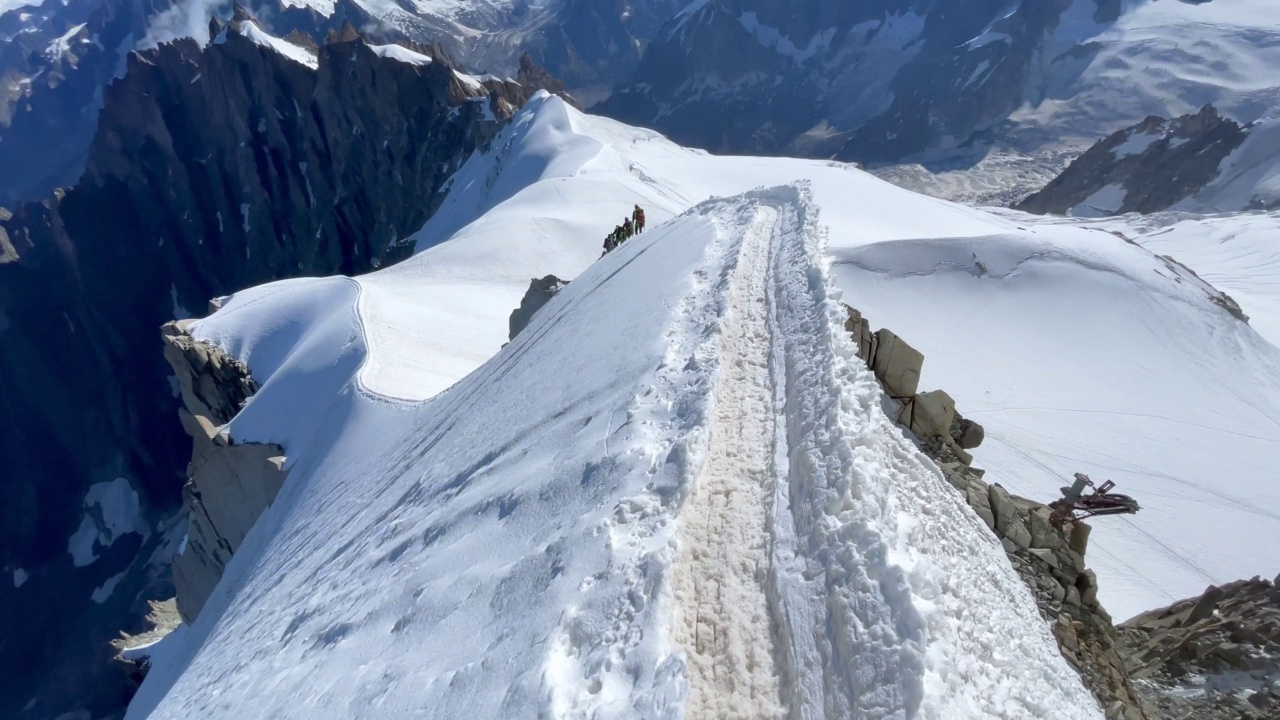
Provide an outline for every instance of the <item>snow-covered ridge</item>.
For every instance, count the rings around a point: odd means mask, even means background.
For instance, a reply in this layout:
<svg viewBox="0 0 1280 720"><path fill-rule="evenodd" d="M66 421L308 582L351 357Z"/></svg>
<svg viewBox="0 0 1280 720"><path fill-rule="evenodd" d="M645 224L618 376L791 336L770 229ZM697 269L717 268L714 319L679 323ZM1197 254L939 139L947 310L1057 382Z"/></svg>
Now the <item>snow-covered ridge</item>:
<svg viewBox="0 0 1280 720"><path fill-rule="evenodd" d="M764 487L770 520L742 529L744 543L774 533L769 586L748 572L767 614L785 616L775 702L795 712L913 710L950 717L1044 717L1047 707L1097 717L1093 703L1037 618L1030 598L992 538L881 410L876 380L853 362L840 310L824 275L812 200L794 188L710 202L633 241L586 271L497 356L441 397L418 406L390 405L360 389L353 366L327 360L312 330L234 348L263 368L266 382L231 428L234 435L275 407L322 418L280 498L228 569L223 592L244 582L244 590L212 600L194 627L200 648L162 701L165 671L155 671L133 713L159 701L154 717L219 713L208 703L215 686L258 697L253 704L233 704L238 717L285 717L303 696L324 698L309 717L365 717L379 704L435 707L439 711L667 716L700 695L714 707L721 703L755 702L693 672L700 648L674 645L670 623L687 599L666 589L676 556L670 546L692 493L713 469L719 435L759 422L776 458ZM735 359L721 330L738 309L734 289L757 274L768 290L769 311L753 322L774 359L769 362L771 390L756 407L718 407L736 396L716 380ZM277 302L272 317L315 318L318 307L337 334L323 346L354 349L340 303ZM255 315L260 328L268 295L237 296L200 331L230 330ZM328 674L356 662L394 680L378 685L378 703L360 701L359 685ZM266 610L305 587L310 600L292 618ZM339 388L317 388L315 377L291 362L321 363ZM994 643L1015 660L1007 668L976 661ZM728 636L740 634L736 605L715 609ZM269 653L295 669L282 673L245 659ZM281 389L292 376L311 376L308 398ZM505 636L495 646L472 642L498 622ZM980 602L989 612L960 624L955 614ZM293 282L285 299L302 301L311 291ZM874 680L862 671L871 655L883 658ZM424 656L418 647L453 647L458 651ZM508 661L496 667L483 659L500 652Z"/></svg>
<svg viewBox="0 0 1280 720"><path fill-rule="evenodd" d="M1169 503L1133 521L1107 524L1095 536L1127 548L1149 546L1152 533L1172 549L1145 571L1135 571L1116 556L1094 556L1104 605L1120 617L1196 592L1209 578L1221 582L1263 571L1267 552L1246 539L1250 533L1280 532L1268 515L1237 513L1244 494L1268 493L1266 454L1275 436L1228 420L1206 435L1204 414L1258 417L1240 398L1280 408L1280 387L1268 368L1280 366L1275 350L1211 302L1209 294L1160 260L1113 235L1013 213L1003 217L914 195L841 164L781 159L714 157L677 147L657 134L578 113L554 97L536 97L484 154L475 155L454 175L448 199L416 237L420 252L408 261L361 279L360 308L373 358L361 371L362 383L387 395L417 401L436 395L498 351L506 340L507 316L518 305L531 275L574 278L595 261L604 235L639 202L655 226L709 196L726 196L786 180L808 180L828 230L839 283L856 306L908 337L931 358L928 383L946 388L996 436L977 459L990 478L1025 496L1050 500L1073 471L1114 472L1115 458L1135 457L1116 476L1136 494L1170 495L1164 483L1176 482L1204 505ZM1219 499L1218 447L1232 446L1232 481L1242 489ZM1133 416L1160 415L1159 430L1137 444L1122 425ZM1097 328L1110 328L1111 346L1131 359L1124 365L1092 350L1102 337ZM1200 519L1205 507L1241 535L1230 541ZM1120 426L1102 435L1092 428L1109 417ZM851 250L881 243L855 263ZM1139 308L1128 316L1117 316L1108 305ZM1167 361L1151 370L1148 355L1152 350ZM411 346L431 340L427 358ZM1002 444L1001 437L1018 437L1017 451ZM1178 396L1163 391L1170 385L1189 389ZM1022 341L1008 347L1011 327ZM1191 343L1168 350L1174 337ZM1031 405L1050 410L1011 410Z"/></svg>
<svg viewBox="0 0 1280 720"><path fill-rule="evenodd" d="M254 18L231 21L210 41L214 44L226 43L227 32L236 32L258 45L271 50L297 63L314 70L319 68L319 59L315 49L272 35L263 29ZM430 56L399 44L378 44L366 43L371 51L379 57L418 67L424 67L433 63L434 59ZM453 75L467 92L477 97L489 95L487 84L498 83L514 83L514 81L487 74L476 76L453 69ZM491 111L486 108L486 120L497 121Z"/></svg>
<svg viewBox="0 0 1280 720"><path fill-rule="evenodd" d="M218 44L226 42L226 33L232 29L258 45L272 50L293 61L313 69L318 69L318 59L315 53L311 50L265 32L253 19L232 22L217 36L212 39L211 43Z"/></svg>
<svg viewBox="0 0 1280 720"><path fill-rule="evenodd" d="M188 638L163 650L131 716L371 717L429 707L437 714L663 717L728 701L699 665L772 655L777 669L752 684L781 708L924 709L939 717L1056 717L1096 713L988 532L879 408L879 389L843 334L837 291L928 354L928 384L947 388L988 433L976 462L1012 491L1048 500L1074 469L1113 476L1145 503L1143 515L1095 528L1092 544L1104 604L1122 615L1211 580L1238 577L1276 560L1275 549L1245 539L1277 532L1268 467L1276 439L1263 420L1280 406L1280 352L1210 302L1202 287L1137 246L1105 232L974 210L914 195L838 163L714 157L680 148L653 133L586 116L543 94L455 175L448 200L417 236L418 256L368 277L283 282L240 293L195 331L246 360L263 387L229 428L236 439L280 442L289 450L291 479L240 550ZM755 558L738 538L770 538L766 583L732 571L725 579L785 623L768 639L742 616L718 618L731 633L725 652L706 657L677 628L711 603L695 582L675 591L681 550L700 546ZM718 476L715 442L747 428L770 439L763 531L709 535L681 515ZM505 349L507 320L532 275L574 278ZM652 229L599 260L603 235L637 203L646 208ZM723 386L759 375L768 379L770 401ZM767 371L725 363L753 363L745 338L769 348ZM741 307L760 281L768 290L762 312ZM810 190L753 188L807 180Z"/></svg>

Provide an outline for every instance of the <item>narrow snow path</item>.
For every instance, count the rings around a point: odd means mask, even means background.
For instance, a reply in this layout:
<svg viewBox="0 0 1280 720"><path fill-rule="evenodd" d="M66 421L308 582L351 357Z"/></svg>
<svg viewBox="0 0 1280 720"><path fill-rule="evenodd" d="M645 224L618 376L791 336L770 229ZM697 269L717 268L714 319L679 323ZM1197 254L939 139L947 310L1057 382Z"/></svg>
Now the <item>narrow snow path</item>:
<svg viewBox="0 0 1280 720"><path fill-rule="evenodd" d="M682 511L681 550L673 569L672 583L676 604L675 640L686 649L690 691L686 713L691 717L738 718L779 717L783 714L770 625L770 609L765 589L769 560L767 517L771 488L770 455L775 419L772 412L773 392L769 364L771 343L766 292L769 253L780 216L776 208L760 205L751 208L756 214L742 240L722 328L720 376L717 383L706 465Z"/></svg>

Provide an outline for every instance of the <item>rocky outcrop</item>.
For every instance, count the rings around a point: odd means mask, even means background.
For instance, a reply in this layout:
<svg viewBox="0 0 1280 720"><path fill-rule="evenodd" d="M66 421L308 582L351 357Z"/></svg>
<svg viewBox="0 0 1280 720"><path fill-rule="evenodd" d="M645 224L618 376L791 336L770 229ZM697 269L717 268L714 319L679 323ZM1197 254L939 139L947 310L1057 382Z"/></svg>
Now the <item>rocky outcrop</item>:
<svg viewBox="0 0 1280 720"><path fill-rule="evenodd" d="M85 172L76 186L0 216L0 328L0 416L8 421L1 435L0 565L32 574L25 584L0 583L0 635L6 642L0 717L45 718L80 709L98 718L118 709L122 691L108 671L110 638L143 614L149 598L147 560L162 546L164 533L129 534L87 566L76 566L66 548L85 516L81 509L88 488L123 477L149 523L159 523L179 508L190 444L174 419L178 408L155 329L204 305L204 299L276 279L302 275L356 274L396 260L409 250L400 241L420 228L441 201L444 182L534 91L511 81L462 76L443 58L413 64L377 54L353 29L316 48L313 68L274 49L243 20L217 30L208 47L187 39L128 57L126 76L108 88ZM113 581L111 601L99 606L90 596Z"/></svg>
<svg viewBox="0 0 1280 720"><path fill-rule="evenodd" d="M1208 588L1203 594L1135 617L1119 625L1121 645L1139 693L1166 718L1194 718L1198 720L1272 720L1280 716L1280 576L1274 582L1259 577Z"/></svg>
<svg viewBox="0 0 1280 720"><path fill-rule="evenodd" d="M172 563L177 610L185 622L194 621L232 557L265 509L273 502L285 480L284 449L275 444L236 443L223 428L258 389L246 366L214 345L197 340L187 332L190 321L174 321L162 327L165 355L179 382L183 404L178 413L184 429L194 442L183 493L183 509L187 519L187 535Z"/></svg>
<svg viewBox="0 0 1280 720"><path fill-rule="evenodd" d="M1015 205L1016 209L1039 214L1070 214L1086 216L1105 216L1131 212L1148 213L1164 210L1193 196L1219 177L1223 161L1245 141L1249 129L1219 115L1213 105L1206 105L1199 112L1168 120L1154 116L1101 140L1073 162L1044 188Z"/></svg>
<svg viewBox="0 0 1280 720"><path fill-rule="evenodd" d="M519 307L512 312L509 321L509 340L513 340L530 322L534 314L545 305L561 290L568 285L568 281L563 280L553 275L549 275L540 279L536 278L532 279Z"/></svg>
<svg viewBox="0 0 1280 720"><path fill-rule="evenodd" d="M163 601L148 601L148 611L144 620L145 628L136 634L121 632L119 637L111 641L110 645L116 652L114 661L124 667L129 676L131 685L135 690L141 683L150 667L150 658L157 643L175 630L183 622L177 610L175 600L171 598Z"/></svg>
<svg viewBox="0 0 1280 720"><path fill-rule="evenodd" d="M923 451L937 462L946 479L1000 541L1012 566L1030 589L1043 618L1049 623L1063 655L1098 699L1109 720L1155 720L1138 695L1119 651L1119 637L1111 619L1098 601L1097 579L1085 563L1090 527L1082 522L1051 523L1049 506L1009 494L1001 485L985 483L982 470L972 467L973 457L968 451L979 446L985 434L980 425L959 415L950 396L942 391L916 392L924 357L901 338L884 328L872 334L868 320L857 310L847 307L846 327L859 346L859 354L880 381L891 404L897 408L897 421L914 433Z"/></svg>
<svg viewBox="0 0 1280 720"><path fill-rule="evenodd" d="M1208 300L1241 322L1248 323L1249 317L1234 298L1205 281L1193 269L1168 255L1158 255L1157 257L1171 270L1176 274L1188 276L1200 285Z"/></svg>

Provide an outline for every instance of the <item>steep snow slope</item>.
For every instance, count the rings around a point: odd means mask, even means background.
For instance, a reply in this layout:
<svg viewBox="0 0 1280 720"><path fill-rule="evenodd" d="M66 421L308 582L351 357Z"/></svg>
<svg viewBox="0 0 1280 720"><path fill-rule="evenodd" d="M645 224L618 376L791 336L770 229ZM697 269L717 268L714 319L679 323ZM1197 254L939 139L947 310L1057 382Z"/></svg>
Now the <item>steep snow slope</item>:
<svg viewBox="0 0 1280 720"><path fill-rule="evenodd" d="M1278 438L1280 352L1210 303L1199 280L1106 232L972 210L915 195L837 163L717 157L681 149L652 133L585 116L543 95L456 174L448 201L419 234L416 257L372 276L274 284L240 294L196 331L245 359L264 387L229 428L236 439L283 442L292 473L278 501L257 526L188 636L162 647L130 717L241 716L456 716L671 716L687 706L735 711L719 668L774 662L750 681L758 705L876 716L917 706L923 717L1056 717L1097 712L1066 669L998 547L880 411L875 383L849 359L832 278L849 301L926 352L926 386L947 388L989 431L977 462L1007 488L1047 500L1073 469L1115 476L1148 507L1138 517L1098 521L1091 552L1107 606L1121 617L1214 582L1271 570L1280 550L1259 540L1280 532L1268 463ZM576 279L504 350L506 317L531 277L551 272ZM600 241L636 201L646 207L653 229L597 262ZM764 476L734 471L735 437L770 439ZM755 574L763 534L715 519L739 515L768 523L768 581ZM726 617L701 581L716 578L751 613ZM751 497L763 486L763 510L719 506L724 484ZM774 635L749 619L764 603L780 627ZM710 575L696 571L700 548L724 559ZM811 190L749 191L803 178ZM697 506L710 509L705 523L681 515ZM743 385L766 379L768 399Z"/></svg>
<svg viewBox="0 0 1280 720"><path fill-rule="evenodd" d="M1250 318L1250 325L1273 345L1280 348L1280 245L1275 241L1280 235L1280 213L1269 213L1186 219L1144 234L1135 233L1136 228L1125 227L1139 243L1154 252L1171 256L1195 269L1204 279L1232 296Z"/></svg>
<svg viewBox="0 0 1280 720"><path fill-rule="evenodd" d="M1090 557L1099 574L1105 604L1117 617L1127 617L1160 598L1173 599L1229 577L1268 573L1278 560L1264 539L1280 532L1280 515L1270 509L1277 496L1271 459L1280 443L1280 353L1248 327L1206 303L1193 278L1098 231L1094 238L1046 225L1021 238L982 238L963 242L927 240L838 252L836 274L856 305L912 341L928 358L922 383L951 390L964 414L986 425L988 442L976 454L992 480L1038 498L1052 498L1075 470L1114 480L1144 506L1140 515L1095 521Z"/></svg>
<svg viewBox="0 0 1280 720"><path fill-rule="evenodd" d="M239 353L266 383L229 429L237 439L271 433L289 413L307 420L288 428L292 475L280 498L251 534L188 637L162 650L130 715L160 717L559 717L802 716L899 717L1099 717L1098 709L1066 663L993 537L883 413L878 382L858 363L825 272L813 201L795 187L705 203L593 265L550 303L512 344L448 391L422 404L373 393L357 381L354 358L372 359L344 279L289 282L238 295L198 330ZM755 494L751 513L711 512L729 527L710 527L687 514L720 502L723 481ZM733 444L764 442L753 474L742 476Z"/></svg>

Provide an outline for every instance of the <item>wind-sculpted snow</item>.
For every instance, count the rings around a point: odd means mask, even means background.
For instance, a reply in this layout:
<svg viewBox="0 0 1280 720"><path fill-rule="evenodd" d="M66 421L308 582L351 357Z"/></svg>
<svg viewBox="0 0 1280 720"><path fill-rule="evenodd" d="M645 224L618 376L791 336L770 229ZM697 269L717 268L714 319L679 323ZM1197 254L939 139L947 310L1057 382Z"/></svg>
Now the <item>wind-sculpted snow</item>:
<svg viewBox="0 0 1280 720"><path fill-rule="evenodd" d="M193 628L204 643L151 716L158 717L403 717L427 713L440 717L523 717L579 700L613 708L612 716L634 716L629 705L679 707L679 663L662 651L658 598L674 500L688 473L707 387L708 350L721 309L713 290L690 296L694 273L718 276L708 219L697 213L612 255L583 275L540 312L513 344L447 393L421 405L388 404L357 391L353 371L336 394L321 386L300 412L325 416L322 439L295 460L288 485L226 572L221 588L236 590L211 600ZM662 362L678 307L691 313L690 355L668 370ZM159 672L131 711L138 717L166 691ZM277 372L252 401L256 409L273 404ZM228 706L213 698L231 688L242 701Z"/></svg>
<svg viewBox="0 0 1280 720"><path fill-rule="evenodd" d="M1280 349L1280 244L1275 243L1280 234L1280 211L1266 214L1252 213L1229 216L1189 217L1168 216L1149 220L1136 217L1122 218L1098 223L1101 227L1126 233L1152 252L1169 255L1195 269L1201 277L1236 300L1250 319L1250 325L1273 345Z"/></svg>

